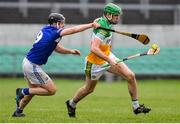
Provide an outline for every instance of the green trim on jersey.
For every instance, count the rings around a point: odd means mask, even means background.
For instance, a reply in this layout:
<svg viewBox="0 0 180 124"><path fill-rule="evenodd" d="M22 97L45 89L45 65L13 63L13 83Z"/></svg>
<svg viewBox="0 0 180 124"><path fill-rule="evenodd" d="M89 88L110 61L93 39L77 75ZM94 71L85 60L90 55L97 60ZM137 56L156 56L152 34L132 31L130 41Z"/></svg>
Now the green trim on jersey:
<svg viewBox="0 0 180 124"><path fill-rule="evenodd" d="M101 39L102 40L106 39L107 37L111 37L112 36L112 32L101 29L94 29L93 31L94 35ZM111 29L112 25L110 24L106 18L102 17L100 17L97 22L99 24L101 25L99 26L106 28Z"/></svg>
<svg viewBox="0 0 180 124"><path fill-rule="evenodd" d="M91 73L92 63L91 63L87 61L86 66L85 72L86 76L91 78Z"/></svg>

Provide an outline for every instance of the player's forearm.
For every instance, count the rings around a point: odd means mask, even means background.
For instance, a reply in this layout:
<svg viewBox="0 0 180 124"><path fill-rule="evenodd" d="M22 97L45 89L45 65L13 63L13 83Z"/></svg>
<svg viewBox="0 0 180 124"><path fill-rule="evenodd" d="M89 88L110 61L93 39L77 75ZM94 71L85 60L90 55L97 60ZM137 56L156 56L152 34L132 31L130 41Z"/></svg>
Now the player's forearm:
<svg viewBox="0 0 180 124"><path fill-rule="evenodd" d="M61 33L60 35L63 36L72 34L80 32L93 27L93 23L88 23L90 24L85 24L79 25L69 28L64 29Z"/></svg>
<svg viewBox="0 0 180 124"><path fill-rule="evenodd" d="M65 48L66 47L60 46L62 47L56 47L55 51L58 53L65 54L72 54L73 52L73 50Z"/></svg>
<svg viewBox="0 0 180 124"><path fill-rule="evenodd" d="M87 29L92 28L93 24L94 23L90 23L88 24L84 24L72 27L72 32L70 33L75 33L83 31Z"/></svg>
<svg viewBox="0 0 180 124"><path fill-rule="evenodd" d="M110 62L110 58L101 51L98 47L93 47L95 48L91 48L91 52L92 52L102 59L108 62L109 64Z"/></svg>

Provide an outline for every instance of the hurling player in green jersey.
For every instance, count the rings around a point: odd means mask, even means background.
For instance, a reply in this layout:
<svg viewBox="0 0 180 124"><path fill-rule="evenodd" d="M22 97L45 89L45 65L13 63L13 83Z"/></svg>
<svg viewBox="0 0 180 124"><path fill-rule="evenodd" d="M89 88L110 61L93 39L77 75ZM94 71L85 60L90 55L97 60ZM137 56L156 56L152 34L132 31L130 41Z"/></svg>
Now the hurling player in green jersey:
<svg viewBox="0 0 180 124"><path fill-rule="evenodd" d="M143 113L148 113L151 109L139 104L138 100L137 85L135 75L128 67L125 63L121 62L122 63L117 63L116 60L118 59L111 51L111 44L112 32L111 32L98 28L93 30L93 36L92 34L90 53L87 55L86 60L85 69L86 81L84 85L75 93L74 97L69 100L66 101L67 109L68 109L68 113L70 117L75 117L76 104L86 96L94 91L97 83L99 79L105 71L121 76L128 82L128 88L132 103L133 112L136 114ZM104 15L96 20L101 26L102 27L111 29L112 25L117 24L119 20L122 13L122 11L120 7L112 3L108 3L104 8ZM111 66L108 68L103 68L103 65L108 62Z"/></svg>

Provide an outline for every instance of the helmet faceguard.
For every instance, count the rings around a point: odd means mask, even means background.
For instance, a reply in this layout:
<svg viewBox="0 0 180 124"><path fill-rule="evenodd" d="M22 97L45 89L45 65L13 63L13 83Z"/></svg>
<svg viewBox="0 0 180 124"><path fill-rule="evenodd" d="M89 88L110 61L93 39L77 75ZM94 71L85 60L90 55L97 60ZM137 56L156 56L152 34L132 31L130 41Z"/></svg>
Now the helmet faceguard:
<svg viewBox="0 0 180 124"><path fill-rule="evenodd" d="M65 21L65 17L61 14L57 13L51 13L48 18L48 23L51 24L59 22Z"/></svg>

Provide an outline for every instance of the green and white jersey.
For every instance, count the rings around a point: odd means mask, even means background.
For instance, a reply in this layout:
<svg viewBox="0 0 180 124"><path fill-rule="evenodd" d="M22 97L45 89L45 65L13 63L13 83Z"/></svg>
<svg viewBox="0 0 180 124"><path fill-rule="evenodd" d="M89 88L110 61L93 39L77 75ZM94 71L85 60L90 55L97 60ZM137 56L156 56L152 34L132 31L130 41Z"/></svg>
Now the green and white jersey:
<svg viewBox="0 0 180 124"><path fill-rule="evenodd" d="M112 32L101 29L94 29L93 31L92 42L94 42L94 38L97 38L101 40L101 43L99 47L102 52L106 55L108 56L110 55L111 41L112 36ZM94 53L90 52L91 53L87 56L87 60L92 63L95 64L104 64L105 62L104 60L100 58L96 55ZM98 19L97 24L98 22L101 26L102 27L109 28L109 30L112 26L108 21L106 18L102 17Z"/></svg>
<svg viewBox="0 0 180 124"><path fill-rule="evenodd" d="M102 42L104 44L111 44L112 32L101 29L95 29L94 28L93 33L92 39L95 37L99 38ZM111 29L112 25L110 24L106 18L102 17L100 17L97 22L98 23L102 26L100 27L102 27L106 28Z"/></svg>

